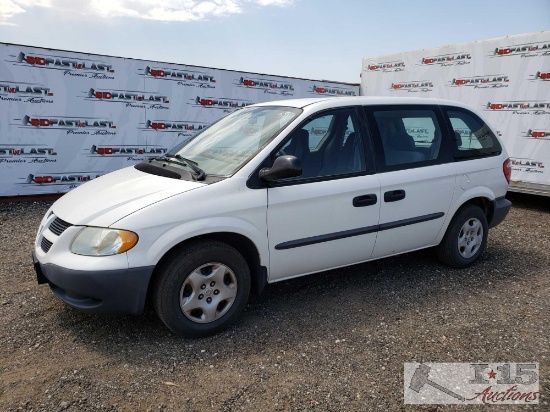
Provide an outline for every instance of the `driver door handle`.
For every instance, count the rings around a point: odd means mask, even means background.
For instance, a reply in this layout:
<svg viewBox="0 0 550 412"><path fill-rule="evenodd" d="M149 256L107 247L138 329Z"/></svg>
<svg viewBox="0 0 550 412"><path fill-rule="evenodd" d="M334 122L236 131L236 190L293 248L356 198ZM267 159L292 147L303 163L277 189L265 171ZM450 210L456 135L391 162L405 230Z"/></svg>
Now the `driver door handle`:
<svg viewBox="0 0 550 412"><path fill-rule="evenodd" d="M377 203L377 195L375 194L370 194L366 195L360 196L354 198L353 201L353 206L356 207L363 207L367 206L374 205Z"/></svg>

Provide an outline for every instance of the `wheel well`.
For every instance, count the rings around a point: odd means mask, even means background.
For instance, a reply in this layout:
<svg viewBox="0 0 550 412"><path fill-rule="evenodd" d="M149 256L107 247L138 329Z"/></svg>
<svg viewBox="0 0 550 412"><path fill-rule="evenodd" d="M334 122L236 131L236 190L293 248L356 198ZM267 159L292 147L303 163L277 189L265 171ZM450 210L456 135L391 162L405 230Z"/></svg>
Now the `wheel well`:
<svg viewBox="0 0 550 412"><path fill-rule="evenodd" d="M492 201L487 198L483 197L477 197L471 199L464 203L461 207L467 204L471 204L477 206L482 209L482 210L485 214L487 217L487 223L490 224L492 220L494 212L494 205Z"/></svg>
<svg viewBox="0 0 550 412"><path fill-rule="evenodd" d="M257 295L261 294L267 283L267 268L261 265L258 251L254 243L247 237L236 233L226 232L221 232L217 233L211 233L194 237L186 240L174 246L168 251L163 256L156 265L150 280L148 288L148 299L153 289L151 286L158 275L157 270L163 260L171 258L169 257L187 243L203 240L214 240L225 243L235 248L244 258L248 264L251 275L251 295Z"/></svg>

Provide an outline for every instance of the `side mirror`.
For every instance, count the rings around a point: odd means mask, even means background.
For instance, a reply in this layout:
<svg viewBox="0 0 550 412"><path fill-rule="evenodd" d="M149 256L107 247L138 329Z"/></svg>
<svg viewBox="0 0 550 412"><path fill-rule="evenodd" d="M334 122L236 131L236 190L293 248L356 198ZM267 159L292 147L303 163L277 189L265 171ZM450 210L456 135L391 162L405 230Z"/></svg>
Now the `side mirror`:
<svg viewBox="0 0 550 412"><path fill-rule="evenodd" d="M296 156L285 155L276 158L271 168L264 168L260 170L259 175L260 179L264 180L269 182L281 179L296 177L302 175L302 169L300 161Z"/></svg>

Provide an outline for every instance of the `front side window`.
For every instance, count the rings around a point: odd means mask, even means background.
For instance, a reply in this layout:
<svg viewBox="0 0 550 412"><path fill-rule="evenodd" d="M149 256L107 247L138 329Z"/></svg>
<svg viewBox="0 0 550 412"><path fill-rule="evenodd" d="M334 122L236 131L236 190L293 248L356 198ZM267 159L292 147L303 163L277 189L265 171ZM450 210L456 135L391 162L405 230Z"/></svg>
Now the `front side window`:
<svg viewBox="0 0 550 412"><path fill-rule="evenodd" d="M442 140L442 133L438 122L436 113L432 110L426 109L389 109L376 110L372 113L378 130L386 167L387 166L410 165L414 167L416 163L439 159Z"/></svg>
<svg viewBox="0 0 550 412"><path fill-rule="evenodd" d="M280 106L266 106L245 108L231 114L205 129L192 140L176 147L168 152L169 155L178 155L193 162L208 175L227 176L231 175L255 155L301 113L302 109Z"/></svg>
<svg viewBox="0 0 550 412"><path fill-rule="evenodd" d="M327 137L330 126L334 118L334 115L325 115L317 118L308 123L307 128L309 135L309 142L308 144L310 151L315 151L319 149L322 143L325 139Z"/></svg>
<svg viewBox="0 0 550 412"><path fill-rule="evenodd" d="M366 171L366 167L363 138L358 125L355 109L341 109L325 112L313 118L293 131L281 148L277 152L276 156L291 155L298 157L302 165L302 176L286 180L297 180L357 173Z"/></svg>

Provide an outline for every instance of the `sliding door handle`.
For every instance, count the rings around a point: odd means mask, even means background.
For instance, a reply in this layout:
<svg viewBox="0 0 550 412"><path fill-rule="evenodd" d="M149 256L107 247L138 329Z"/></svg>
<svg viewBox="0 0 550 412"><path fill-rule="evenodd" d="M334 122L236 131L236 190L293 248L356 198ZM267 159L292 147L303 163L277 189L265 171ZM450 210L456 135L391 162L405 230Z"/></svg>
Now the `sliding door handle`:
<svg viewBox="0 0 550 412"><path fill-rule="evenodd" d="M392 190L394 191L389 191L384 193L384 201L387 202L393 202L401 200L405 198L406 194L404 190Z"/></svg>

